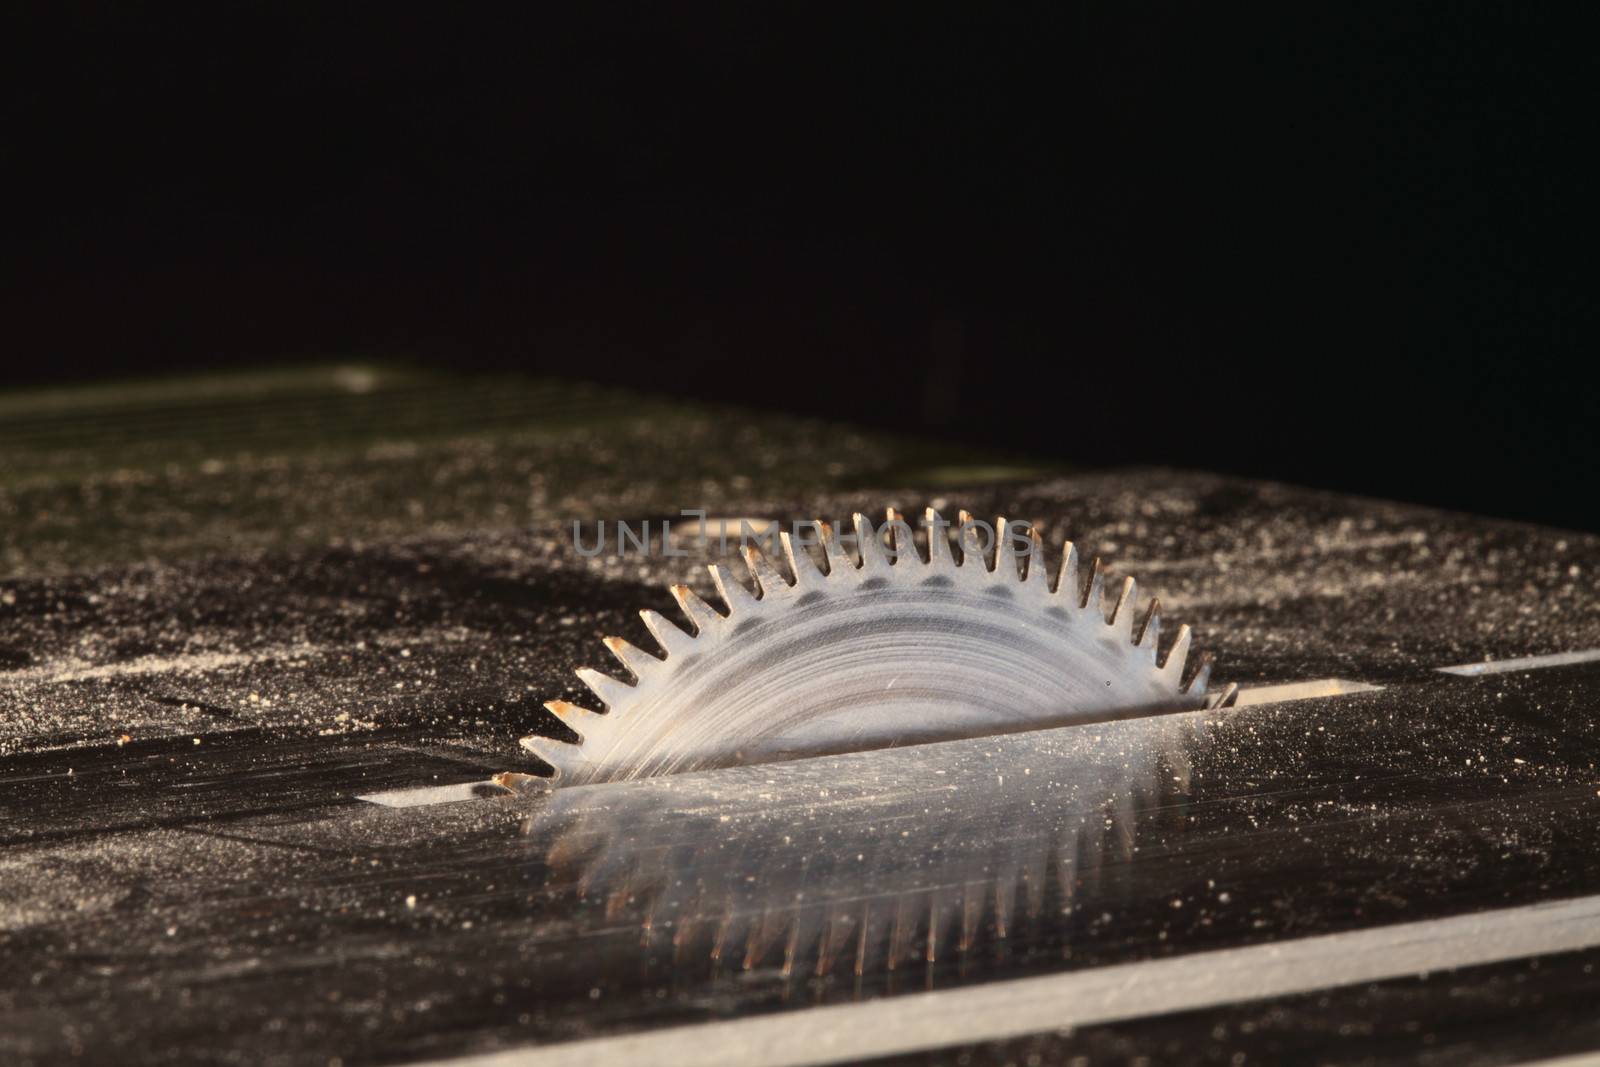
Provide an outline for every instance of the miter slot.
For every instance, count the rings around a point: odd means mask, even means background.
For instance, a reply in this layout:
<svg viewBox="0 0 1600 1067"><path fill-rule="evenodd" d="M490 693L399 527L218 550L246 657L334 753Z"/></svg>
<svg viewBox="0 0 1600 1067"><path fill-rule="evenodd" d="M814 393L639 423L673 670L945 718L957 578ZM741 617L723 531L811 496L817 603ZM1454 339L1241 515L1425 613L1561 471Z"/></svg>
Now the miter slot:
<svg viewBox="0 0 1600 1067"><path fill-rule="evenodd" d="M1476 676L1551 668L1600 661L1600 648L1549 654L1519 657L1495 661L1488 661L1437 668L1440 672L1461 676Z"/></svg>
<svg viewBox="0 0 1600 1067"><path fill-rule="evenodd" d="M1242 706L1331 697L1357 693L1379 691L1384 687L1358 681L1334 678L1305 681L1239 689L1233 706Z"/></svg>

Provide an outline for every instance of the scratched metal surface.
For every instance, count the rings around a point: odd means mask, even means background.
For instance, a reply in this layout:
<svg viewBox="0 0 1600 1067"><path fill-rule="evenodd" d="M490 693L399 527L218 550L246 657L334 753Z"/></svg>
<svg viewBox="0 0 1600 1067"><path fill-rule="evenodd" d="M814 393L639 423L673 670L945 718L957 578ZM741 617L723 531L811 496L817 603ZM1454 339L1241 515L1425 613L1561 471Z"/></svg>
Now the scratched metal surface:
<svg viewBox="0 0 1600 1067"><path fill-rule="evenodd" d="M1446 678L1333 700L1084 727L574 791L569 797L504 796L441 806L389 809L327 792L320 804L253 771L242 756L228 764L258 807L8 845L0 875L15 890L6 908L3 1051L8 1062L48 1063L70 1053L125 1062L394 1062L875 997L1457 914L1600 891L1600 729L1594 701L1600 669L1591 666L1486 678ZM1525 1050L1563 1051L1592 1033L1590 1004L1569 998L1555 1015L1573 1024L1526 1035L1515 997L1484 997L1475 1025L1491 1020ZM1402 998L1392 1029L1443 1024ZM35 810L29 782L5 782L12 810Z"/></svg>
<svg viewBox="0 0 1600 1067"><path fill-rule="evenodd" d="M1596 673L1589 667L1456 680L1432 674L1438 665L1600 647L1597 538L1171 470L1068 472L806 424L535 384L418 379L408 371L346 369L0 400L0 955L0 1059L44 1063L75 1051L92 1060L388 1062L926 988L1596 891ZM542 700L580 695L571 667L602 662L601 633L647 643L635 609L675 610L662 585L688 575L697 559L585 559L570 549L570 518L658 519L701 504L720 515L797 518L927 504L1025 519L1130 573L1217 656L1216 677L1246 684L1333 676L1388 685L1384 691L1240 712L1190 739L1176 783L1149 744L1108 751L1083 738L1048 753L1068 791L1013 794L977 778L963 784L969 822L911 821L953 851L962 892L926 913L949 925L929 963L927 921L854 964L847 918L808 912L809 956L750 899L740 903L742 950L713 951L722 921L706 897L662 898L602 817L559 831L538 798L500 795L444 806L387 809L355 796L531 769L515 738L547 724ZM774 818L806 823L797 803L778 816L759 799L721 811L743 827L725 863L693 858L705 829L681 823L687 853L649 859L728 881L750 854L793 864L813 853L773 847ZM861 811L898 802L876 757L851 768L787 765L791 786L819 772L855 789ZM1028 903L1063 899L1061 823L1094 811L1104 825L1073 853L1071 912ZM871 892L924 905L929 885L893 881L940 873L922 860L886 867ZM1395 1034L1449 1016L1421 995L1386 997ZM1036 827L996 835L980 816L1013 801L1047 812ZM1019 886L1009 906L1026 920L997 937L995 879ZM959 853L978 839L1010 852L972 878ZM897 849L872 820L853 820L851 847ZM622 823L628 837L666 816L638 801ZM1125 804L1080 794L1114 770ZM1296 1002L1297 1034L1328 1020ZM1122 1036L1067 1049L1112 1056Z"/></svg>

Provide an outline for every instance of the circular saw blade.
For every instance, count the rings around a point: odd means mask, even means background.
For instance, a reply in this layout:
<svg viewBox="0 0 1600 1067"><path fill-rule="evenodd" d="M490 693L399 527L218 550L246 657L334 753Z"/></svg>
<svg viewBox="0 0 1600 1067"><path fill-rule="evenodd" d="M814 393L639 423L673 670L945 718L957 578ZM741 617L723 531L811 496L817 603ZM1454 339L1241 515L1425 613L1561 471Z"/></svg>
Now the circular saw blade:
<svg viewBox="0 0 1600 1067"><path fill-rule="evenodd" d="M721 614L683 585L671 590L697 631L693 636L651 610L640 613L665 653L659 658L615 637L604 642L636 679L631 683L584 667L577 674L605 706L603 712L556 700L545 705L578 734L577 743L542 737L524 738L523 746L553 766L558 785L611 781L1043 727L1116 714L1201 707L1206 703L1207 662L1184 681L1190 633L1186 625L1158 663L1159 605L1154 602L1135 628L1136 583L1126 578L1107 613L1097 562L1080 585L1075 548L1066 543L1053 582L1036 532L1019 551L1005 519L996 520L993 554L951 550L950 524L928 509L926 556L897 516L877 531L863 515L853 516L859 558L846 550L835 532L820 522L826 570L789 534L782 537L792 579L752 547L743 552L758 592L754 594L717 564L710 569L727 610Z"/></svg>

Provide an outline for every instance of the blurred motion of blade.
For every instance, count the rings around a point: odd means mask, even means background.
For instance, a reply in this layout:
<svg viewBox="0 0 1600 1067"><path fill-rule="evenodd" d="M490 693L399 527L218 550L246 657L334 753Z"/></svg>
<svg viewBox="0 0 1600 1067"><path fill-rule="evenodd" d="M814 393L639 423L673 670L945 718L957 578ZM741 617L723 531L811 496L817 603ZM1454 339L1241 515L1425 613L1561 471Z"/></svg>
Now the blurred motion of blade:
<svg viewBox="0 0 1600 1067"><path fill-rule="evenodd" d="M954 525L929 507L922 522L924 544L892 508L881 530L859 513L854 516L854 553L826 523L816 522L827 570L820 569L804 542L782 533L791 581L755 546L744 550L759 599L720 565L710 570L729 612L721 615L682 585L672 590L696 631L693 637L656 612L643 611L643 620L666 654L663 660L617 637L605 641L635 683L582 667L577 674L608 709L602 713L561 700L546 705L578 735L575 743L531 735L522 744L553 767L558 784L607 781L1016 731L1102 717L1197 708L1207 703L1208 658L1186 673L1190 633L1184 625L1161 659L1159 603L1153 601L1137 623L1136 583L1127 577L1115 598L1104 598L1098 559L1080 584L1076 548L1065 543L1054 575L1037 531L1021 534L1003 516L981 528L963 511Z"/></svg>

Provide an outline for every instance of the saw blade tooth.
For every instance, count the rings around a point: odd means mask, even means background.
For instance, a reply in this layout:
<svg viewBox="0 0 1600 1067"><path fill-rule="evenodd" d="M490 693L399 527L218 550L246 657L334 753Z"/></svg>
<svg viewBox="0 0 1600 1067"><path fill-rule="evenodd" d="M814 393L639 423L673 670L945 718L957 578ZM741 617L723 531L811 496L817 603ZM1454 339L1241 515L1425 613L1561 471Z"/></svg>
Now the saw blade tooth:
<svg viewBox="0 0 1600 1067"><path fill-rule="evenodd" d="M971 950L977 940L979 923L982 917L983 895L978 883L965 885L960 908L960 927L956 950L964 955Z"/></svg>
<svg viewBox="0 0 1600 1067"><path fill-rule="evenodd" d="M1153 598L1142 623L1138 630L1135 645L1148 651L1153 665L1159 640L1160 624L1160 602L1158 598Z"/></svg>
<svg viewBox="0 0 1600 1067"><path fill-rule="evenodd" d="M892 971L908 957L916 923L912 910L914 905L912 897L908 894L901 894L896 900L889 930L886 964L887 969Z"/></svg>
<svg viewBox="0 0 1600 1067"><path fill-rule="evenodd" d="M1029 545L1026 561L1025 584L1041 593L1046 594L1050 593L1050 578L1044 555L1044 545L1037 528L1030 526L1028 530L1028 539Z"/></svg>
<svg viewBox="0 0 1600 1067"><path fill-rule="evenodd" d="M693 647L695 639L666 617L650 609L642 609L639 613L646 627L669 658L674 656L687 654Z"/></svg>
<svg viewBox="0 0 1600 1067"><path fill-rule="evenodd" d="M876 945L873 926L873 916L870 901L863 904L857 932L853 968L853 973L858 977L865 974L867 963L869 946Z"/></svg>
<svg viewBox="0 0 1600 1067"><path fill-rule="evenodd" d="M561 766L562 754L559 750L567 750L575 754L578 745L537 735L528 735L519 739L519 745L522 749L535 756L550 766L553 771L552 778L561 778L565 776Z"/></svg>
<svg viewBox="0 0 1600 1067"><path fill-rule="evenodd" d="M1072 541L1064 541L1062 548L1062 556L1053 588L1055 595L1069 595L1076 605L1081 595L1081 589L1078 571L1078 553Z"/></svg>
<svg viewBox="0 0 1600 1067"><path fill-rule="evenodd" d="M886 510L886 525L889 530L892 543L890 554L895 565L899 565L912 562L919 563L924 562L915 541L913 531L900 512L891 507Z"/></svg>
<svg viewBox="0 0 1600 1067"><path fill-rule="evenodd" d="M1136 607L1137 587L1135 579L1128 575L1123 581L1117 598L1112 608L1108 623L1126 639L1133 643L1133 621Z"/></svg>
<svg viewBox="0 0 1600 1067"><path fill-rule="evenodd" d="M1018 875L1015 867L1008 865L993 881L995 935L999 938L1005 938L1009 936L1011 921L1018 889Z"/></svg>
<svg viewBox="0 0 1600 1067"><path fill-rule="evenodd" d="M729 948L739 937L739 925L742 917L729 909L719 921L710 954L714 966L720 963Z"/></svg>
<svg viewBox="0 0 1600 1067"><path fill-rule="evenodd" d="M544 707L577 733L580 738L584 737L586 725L590 727L605 721L602 713L565 700L545 701Z"/></svg>
<svg viewBox="0 0 1600 1067"><path fill-rule="evenodd" d="M1017 552L1011 538L1010 520L1003 515L996 518L994 524L994 533L995 543L993 572L1007 580L1020 580Z"/></svg>
<svg viewBox="0 0 1600 1067"><path fill-rule="evenodd" d="M844 546L837 532L830 523L820 522L823 540L825 557L828 565L828 578L835 580L849 578L855 575L857 570L857 561Z"/></svg>
<svg viewBox="0 0 1600 1067"><path fill-rule="evenodd" d="M629 694L634 687L612 676L588 667L580 667L575 672L590 690L604 702L607 708L616 707L626 700Z"/></svg>
<svg viewBox="0 0 1600 1067"><path fill-rule="evenodd" d="M969 567L977 564L976 570L989 571L988 554L993 545L983 546L978 529L973 527L974 517L971 512L961 508L957 515L957 525L956 544L960 557L958 562L961 567Z"/></svg>
<svg viewBox="0 0 1600 1067"><path fill-rule="evenodd" d="M673 584L669 589L682 610L695 627L697 636L716 627L725 620L716 610L685 584Z"/></svg>
<svg viewBox="0 0 1600 1067"><path fill-rule="evenodd" d="M608 636L603 639L603 643L616 659L638 679L644 678L653 668L661 665L661 660L619 637Z"/></svg>
<svg viewBox="0 0 1600 1067"><path fill-rule="evenodd" d="M824 574L817 566L805 544L793 537L787 530L780 534L783 549L791 571L795 577L795 589L799 590L808 587L813 587L825 580Z"/></svg>
<svg viewBox="0 0 1600 1067"><path fill-rule="evenodd" d="M815 977L826 978L833 968L836 958L848 939L848 932L853 923L853 916L847 913L843 905L834 905L828 909L816 955Z"/></svg>
<svg viewBox="0 0 1600 1067"><path fill-rule="evenodd" d="M549 765L553 769L552 780L568 780L581 777L590 765L579 745L538 735L529 735L518 740L520 747Z"/></svg>
<svg viewBox="0 0 1600 1067"><path fill-rule="evenodd" d="M765 554L755 547L747 545L741 548L741 555L763 600L783 599L792 593L792 588L787 580L772 564Z"/></svg>
<svg viewBox="0 0 1600 1067"><path fill-rule="evenodd" d="M1088 580L1079 606L1084 610L1098 612L1104 619L1104 575L1100 558L1096 556L1091 562L1088 569Z"/></svg>
<svg viewBox="0 0 1600 1067"><path fill-rule="evenodd" d="M755 612L760 604L757 598L725 568L718 564L710 564L708 569L720 595L726 606L730 617Z"/></svg>
<svg viewBox="0 0 1600 1067"><path fill-rule="evenodd" d="M1159 669L1169 676L1176 689L1183 674L1192 636L1191 627L1186 623L1180 625L1175 639Z"/></svg>
<svg viewBox="0 0 1600 1067"><path fill-rule="evenodd" d="M780 975L786 980L794 975L797 963L803 953L809 950L816 923L809 909L797 907L791 913L787 926L787 935L784 940L783 961L780 968Z"/></svg>
<svg viewBox="0 0 1600 1067"><path fill-rule="evenodd" d="M1201 695L1206 693L1214 658L1212 653L1206 652L1199 657L1194 674L1183 688L1184 695Z"/></svg>
<svg viewBox="0 0 1600 1067"><path fill-rule="evenodd" d="M928 901L928 920L923 954L923 961L928 964L936 963L944 946L947 942L949 933L957 917L957 903L948 896L937 891L929 894Z"/></svg>
<svg viewBox="0 0 1600 1067"><path fill-rule="evenodd" d="M784 921L786 917L782 912L768 911L761 915L758 921L752 921L747 941L742 967L747 971L759 965L785 930Z"/></svg>
<svg viewBox="0 0 1600 1067"><path fill-rule="evenodd" d="M957 535L955 539L955 548L962 550L962 567L970 566L972 573L988 574L994 567L989 564L998 557L995 551L996 532L993 525L989 529L989 541L985 545L981 527L990 524L974 522L972 513L962 509L957 515Z"/></svg>
<svg viewBox="0 0 1600 1067"><path fill-rule="evenodd" d="M946 570L953 569L955 564L949 541L949 525L933 507L926 507L924 514L924 522L927 528L929 563L934 568Z"/></svg>
<svg viewBox="0 0 1600 1067"><path fill-rule="evenodd" d="M890 565L886 551L882 543L879 532L874 529L870 521L864 514L855 513L852 518L857 540L857 548L862 558L861 571L864 577L885 575Z"/></svg>

